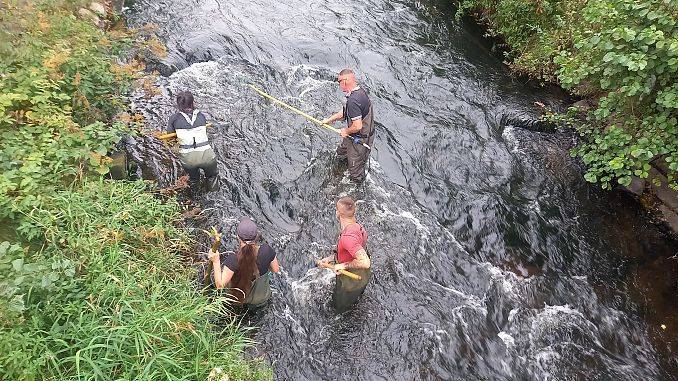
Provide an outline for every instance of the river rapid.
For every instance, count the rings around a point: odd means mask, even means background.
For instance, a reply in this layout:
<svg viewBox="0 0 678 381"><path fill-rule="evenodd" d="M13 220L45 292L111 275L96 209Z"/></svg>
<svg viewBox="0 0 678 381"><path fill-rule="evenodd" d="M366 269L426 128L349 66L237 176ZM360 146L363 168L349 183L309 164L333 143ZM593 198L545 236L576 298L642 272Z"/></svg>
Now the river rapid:
<svg viewBox="0 0 678 381"><path fill-rule="evenodd" d="M273 303L256 322L254 356L262 356L273 368L278 380L670 380L677 367L675 346L658 326L662 316L646 308L643 285L634 266L645 257L669 257L678 250L624 195L603 192L586 183L566 151L572 140L567 134L532 132L506 121L539 117L534 102L562 108L562 96L527 84L512 76L474 26L454 21L450 3L429 1L329 0L136 0L126 13L132 27L153 23L169 54L158 67L162 74L157 83L164 94L147 99L140 97L133 105L154 128L160 129L174 110L171 95L183 90L193 91L197 105L216 126L211 135L219 164L222 188L203 196L203 227L216 224L233 233L238 217L251 216L276 250L283 270L272 279ZM261 98L246 86L249 82L317 117L323 118L340 109L342 96L336 80L339 69L352 67L374 103L377 131L366 183L355 186L333 162L338 137ZM336 241L338 226L333 208L337 198L349 194L358 200L358 220L368 231L374 276L356 309L338 316L329 305L334 273L314 268L312 260L328 254ZM664 299L674 304L667 314L675 316L675 294Z"/></svg>

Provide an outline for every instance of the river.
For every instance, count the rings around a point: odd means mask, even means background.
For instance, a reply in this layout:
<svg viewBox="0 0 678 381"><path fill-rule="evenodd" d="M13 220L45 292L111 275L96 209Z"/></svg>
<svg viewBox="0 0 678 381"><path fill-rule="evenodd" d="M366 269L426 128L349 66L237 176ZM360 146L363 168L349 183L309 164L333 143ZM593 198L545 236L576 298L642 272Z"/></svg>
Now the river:
<svg viewBox="0 0 678 381"><path fill-rule="evenodd" d="M365 0L252 0L137 0L126 13L132 26L153 23L169 54L158 67L163 95L135 102L153 128L160 129L173 111L169 95L185 89L194 92L197 104L217 126L212 135L222 181L221 190L204 195L204 227L215 223L232 232L240 215L251 216L277 252L283 271L273 279L273 303L258 321L251 355L264 357L280 380L670 380L677 367L675 348L658 324L665 316L675 316L675 295L664 298L674 305L664 316L647 309L636 263L648 257L668 257L678 250L624 195L603 192L585 182L565 149L571 141L567 134L532 132L505 122L513 118L532 119L539 116L534 102L562 108L562 96L513 77L474 26L455 21L448 2ZM338 137L264 100L245 86L249 82L321 119L340 109L342 95L335 80L339 69L353 67L375 106L377 133L367 181L354 186L334 164L333 153ZM348 313L338 316L329 305L333 273L314 268L312 260L328 254L338 235L333 205L342 194L358 199L358 219L368 230L374 276L358 306Z"/></svg>

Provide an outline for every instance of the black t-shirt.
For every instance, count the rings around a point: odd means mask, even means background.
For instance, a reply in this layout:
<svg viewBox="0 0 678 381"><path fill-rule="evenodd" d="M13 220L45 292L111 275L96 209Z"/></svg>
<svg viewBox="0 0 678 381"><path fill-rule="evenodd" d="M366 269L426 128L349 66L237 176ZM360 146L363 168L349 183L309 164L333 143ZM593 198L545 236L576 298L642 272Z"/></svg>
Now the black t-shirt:
<svg viewBox="0 0 678 381"><path fill-rule="evenodd" d="M350 126L351 121L363 119L368 115L370 108L371 103L369 99L365 90L361 88L358 88L350 93L346 100L346 103L344 115L347 122Z"/></svg>
<svg viewBox="0 0 678 381"><path fill-rule="evenodd" d="M276 258L276 254L274 250L267 244L262 244L259 248L257 255L257 265L259 270L259 274L262 275L266 274L269 270L270 263ZM224 261L224 266L228 267L233 272L237 271L238 265L238 252L230 254Z"/></svg>

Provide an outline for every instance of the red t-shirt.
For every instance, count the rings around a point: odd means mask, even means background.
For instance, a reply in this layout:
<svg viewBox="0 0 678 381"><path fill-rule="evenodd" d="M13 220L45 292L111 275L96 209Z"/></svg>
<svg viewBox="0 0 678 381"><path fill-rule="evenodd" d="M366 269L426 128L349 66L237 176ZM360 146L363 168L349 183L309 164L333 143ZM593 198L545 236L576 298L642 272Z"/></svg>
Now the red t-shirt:
<svg viewBox="0 0 678 381"><path fill-rule="evenodd" d="M355 224L350 225L343 230L340 236L337 246L337 263L343 263L350 262L356 258L356 254L359 250L364 249L367 242L367 234L364 228L359 224L355 223Z"/></svg>

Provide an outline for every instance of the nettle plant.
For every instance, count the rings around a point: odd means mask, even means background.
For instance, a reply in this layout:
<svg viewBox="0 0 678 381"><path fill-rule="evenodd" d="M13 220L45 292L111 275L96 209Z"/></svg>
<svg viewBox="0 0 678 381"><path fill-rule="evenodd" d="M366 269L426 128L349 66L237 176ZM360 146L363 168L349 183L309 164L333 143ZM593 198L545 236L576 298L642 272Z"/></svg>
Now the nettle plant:
<svg viewBox="0 0 678 381"><path fill-rule="evenodd" d="M669 170L667 174L670 187L678 190L678 112L678 30L676 26L676 3L668 0L609 0L591 2L582 10L586 24L573 36L574 48L563 51L554 61L559 65L558 78L565 87L585 96L600 95L597 108L588 113L585 122L576 127L584 139L584 144L573 150L573 155L581 157L589 167L585 177L587 181L600 184L605 189L611 188L615 181L626 186L630 184L633 176L648 178L652 160L664 160Z"/></svg>

